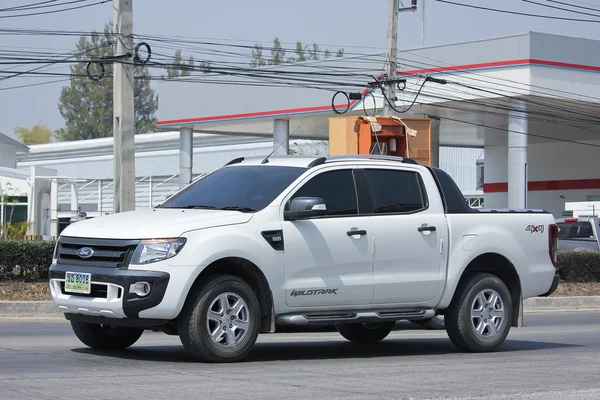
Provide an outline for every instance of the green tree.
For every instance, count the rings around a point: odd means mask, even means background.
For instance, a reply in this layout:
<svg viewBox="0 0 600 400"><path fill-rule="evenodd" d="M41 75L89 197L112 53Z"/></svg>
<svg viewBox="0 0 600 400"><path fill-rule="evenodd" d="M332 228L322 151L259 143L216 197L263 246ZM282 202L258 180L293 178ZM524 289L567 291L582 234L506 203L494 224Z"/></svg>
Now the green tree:
<svg viewBox="0 0 600 400"><path fill-rule="evenodd" d="M272 59L271 60L270 64L278 65L279 64L283 63L285 59L286 50L282 47L280 40L276 37L275 36L274 43L274 44L271 50Z"/></svg>
<svg viewBox="0 0 600 400"><path fill-rule="evenodd" d="M90 60L99 60L104 57L114 56L111 44L114 41L110 24L106 24L103 33L93 32L89 39L85 36L80 37L76 45L77 49L77 58L80 62L70 67L71 72L70 85L63 88L60 95L58 108L65 121L65 127L60 129L56 133L57 138L62 141L109 137L113 136L113 71L112 62L104 63L105 73L103 79L93 80L88 77L86 69ZM147 68L136 64L134 89L135 101L135 134L147 133L154 130L156 121L155 113L158 107L158 97L150 86L150 73ZM99 74L100 64L96 62L90 65L90 74L95 75Z"/></svg>
<svg viewBox="0 0 600 400"><path fill-rule="evenodd" d="M187 62L184 63L181 50L177 50L175 53L172 64L171 64L166 67L167 73L167 77L171 79L181 76L182 77L190 76L190 73L196 69L194 56L190 56ZM201 61L199 66L201 67L206 63Z"/></svg>
<svg viewBox="0 0 600 400"><path fill-rule="evenodd" d="M257 67L266 65L267 63L263 56L263 48L262 44L257 43L252 50L252 59L250 62L250 66L253 67Z"/></svg>
<svg viewBox="0 0 600 400"><path fill-rule="evenodd" d="M295 52L297 56L297 57L294 62L303 62L307 60L305 53L306 51L306 47L304 47L301 41L297 41L296 46Z"/></svg>
<svg viewBox="0 0 600 400"><path fill-rule="evenodd" d="M48 128L46 124L41 125L36 123L32 128L18 127L14 130L16 134L20 137L22 141L25 145L49 143L53 135L52 130Z"/></svg>
<svg viewBox="0 0 600 400"><path fill-rule="evenodd" d="M265 57L263 44L257 42L252 49L252 58L250 62L250 67L258 67L268 65L276 65L286 63L292 63L303 62L309 60L319 60L322 55L325 59L330 58L332 54L328 48L322 51L316 43L312 43L312 48L308 45L304 45L301 41L297 41L295 49L294 48L295 57L290 57L285 60L286 50L281 44L279 38L275 37L273 42L273 46L270 49L271 53L271 57ZM344 48L337 49L336 57L344 57Z"/></svg>

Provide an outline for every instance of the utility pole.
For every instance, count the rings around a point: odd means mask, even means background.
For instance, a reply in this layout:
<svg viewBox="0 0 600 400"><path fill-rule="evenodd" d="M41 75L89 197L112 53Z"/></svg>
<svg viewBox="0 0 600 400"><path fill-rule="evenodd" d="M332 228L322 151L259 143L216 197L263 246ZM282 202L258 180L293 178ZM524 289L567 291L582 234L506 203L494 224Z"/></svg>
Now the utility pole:
<svg viewBox="0 0 600 400"><path fill-rule="evenodd" d="M134 67L132 63L133 59L133 11L132 4L133 0L113 0L113 30L117 43L115 55L116 59L113 65L113 101L114 173L113 188L114 186L113 207L114 213L135 210L135 170L134 121ZM132 57L121 57L128 54Z"/></svg>
<svg viewBox="0 0 600 400"><path fill-rule="evenodd" d="M399 6L399 0L389 0L388 20L387 43L387 51L385 69L386 80L385 85L385 95L390 102L395 105L395 83L397 67L396 68L397 46L398 18ZM396 115L394 111L388 102L384 100L383 112L383 116L388 117Z"/></svg>
<svg viewBox="0 0 600 400"><path fill-rule="evenodd" d="M421 26L421 46L424 47L425 45L425 0L421 0Z"/></svg>
<svg viewBox="0 0 600 400"><path fill-rule="evenodd" d="M417 0L389 0L388 19L387 44L387 52L385 68L386 79L385 86L386 96L391 103L395 106L396 92L396 76L397 66L396 62L397 54L398 13L406 11L415 11L417 7ZM387 117L394 116L395 112L388 102L384 100L383 115Z"/></svg>

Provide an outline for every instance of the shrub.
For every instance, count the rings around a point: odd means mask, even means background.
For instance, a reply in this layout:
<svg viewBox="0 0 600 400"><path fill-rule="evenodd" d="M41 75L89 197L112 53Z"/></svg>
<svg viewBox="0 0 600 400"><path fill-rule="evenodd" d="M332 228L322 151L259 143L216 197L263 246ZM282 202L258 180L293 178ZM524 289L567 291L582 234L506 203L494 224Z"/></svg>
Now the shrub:
<svg viewBox="0 0 600 400"><path fill-rule="evenodd" d="M46 279L48 278L48 270L52 262L52 256L55 244L55 241L36 241L14 240L0 240L0 281L5 280L11 280L32 281Z"/></svg>
<svg viewBox="0 0 600 400"><path fill-rule="evenodd" d="M600 282L600 252L586 251L562 251L558 253L558 270L562 281L580 283L595 282Z"/></svg>

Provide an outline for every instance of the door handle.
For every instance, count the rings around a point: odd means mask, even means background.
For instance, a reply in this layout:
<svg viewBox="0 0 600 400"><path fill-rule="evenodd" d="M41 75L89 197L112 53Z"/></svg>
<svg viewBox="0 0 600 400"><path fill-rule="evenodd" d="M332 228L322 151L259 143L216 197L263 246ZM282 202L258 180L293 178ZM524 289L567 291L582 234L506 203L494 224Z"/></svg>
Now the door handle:
<svg viewBox="0 0 600 400"><path fill-rule="evenodd" d="M422 226L417 228L417 230L420 232L431 232L436 231L436 227L434 226Z"/></svg>
<svg viewBox="0 0 600 400"><path fill-rule="evenodd" d="M358 235L362 236L367 234L367 231L365 230L349 230L351 231L347 231L347 235L350 236Z"/></svg>

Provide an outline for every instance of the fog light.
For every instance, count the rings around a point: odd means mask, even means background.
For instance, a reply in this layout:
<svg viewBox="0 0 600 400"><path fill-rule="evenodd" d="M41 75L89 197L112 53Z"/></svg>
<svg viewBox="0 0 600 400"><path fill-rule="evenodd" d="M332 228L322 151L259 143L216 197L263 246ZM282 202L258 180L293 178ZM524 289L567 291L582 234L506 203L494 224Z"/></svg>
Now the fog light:
<svg viewBox="0 0 600 400"><path fill-rule="evenodd" d="M151 291L151 287L150 283L146 282L136 282L135 284L131 284L130 286L129 293L132 293L137 295L141 297L143 297L147 296L150 292Z"/></svg>

